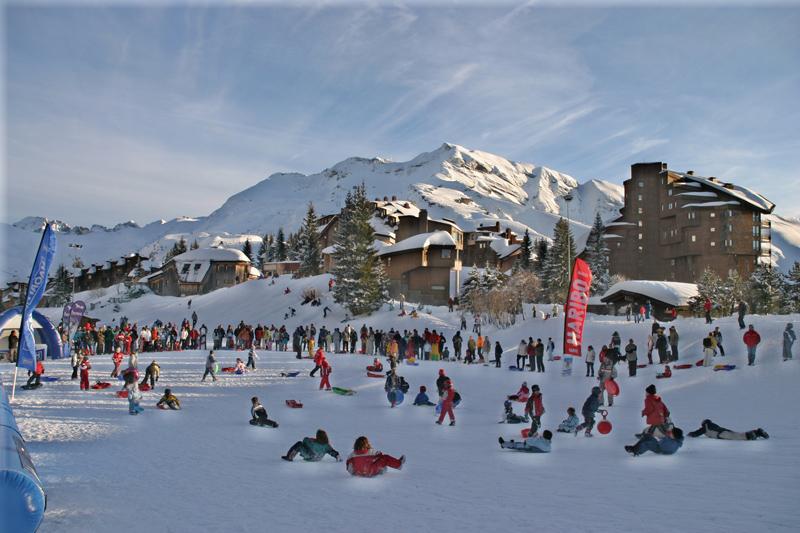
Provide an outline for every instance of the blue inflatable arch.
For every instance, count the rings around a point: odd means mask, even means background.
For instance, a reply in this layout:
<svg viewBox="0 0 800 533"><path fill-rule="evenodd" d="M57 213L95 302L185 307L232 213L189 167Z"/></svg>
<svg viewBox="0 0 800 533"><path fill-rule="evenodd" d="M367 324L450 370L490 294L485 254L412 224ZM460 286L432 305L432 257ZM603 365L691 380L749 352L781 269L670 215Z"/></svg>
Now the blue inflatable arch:
<svg viewBox="0 0 800 533"><path fill-rule="evenodd" d="M42 521L46 507L46 493L27 450L27 446L19 431L4 388L0 379L0 497L2 513L0 513L0 530L17 533L35 532Z"/></svg>
<svg viewBox="0 0 800 533"><path fill-rule="evenodd" d="M40 334L42 342L47 345L47 355L49 359L58 359L63 357L63 351L61 339L58 332L47 318L35 309L32 314L33 318L38 324L39 328L34 328L34 332ZM19 316L22 314L22 306L17 306L8 309L0 314L0 331L2 331L10 320Z"/></svg>

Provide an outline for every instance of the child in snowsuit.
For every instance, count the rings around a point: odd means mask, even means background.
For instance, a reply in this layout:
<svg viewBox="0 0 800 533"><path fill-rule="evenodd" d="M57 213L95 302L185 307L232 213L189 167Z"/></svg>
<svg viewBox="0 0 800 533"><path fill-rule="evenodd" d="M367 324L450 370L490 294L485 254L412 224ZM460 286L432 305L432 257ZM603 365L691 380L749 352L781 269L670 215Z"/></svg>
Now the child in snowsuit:
<svg viewBox="0 0 800 533"><path fill-rule="evenodd" d="M258 357L254 347L251 347L248 353L248 359L246 364L246 368L251 368L254 370L256 369L255 362L255 361Z"/></svg>
<svg viewBox="0 0 800 533"><path fill-rule="evenodd" d="M501 437L497 438L502 449L509 449L522 451L532 453L549 453L551 450L551 444L552 434L549 430L545 430L541 437L527 437L523 442L518 442L511 440L507 442Z"/></svg>
<svg viewBox="0 0 800 533"><path fill-rule="evenodd" d="M145 410L140 406L140 402L142 395L138 388L138 384L135 380L133 383L126 386L128 392L129 414L133 415L137 415Z"/></svg>
<svg viewBox="0 0 800 533"><path fill-rule="evenodd" d="M330 391L331 389L331 385L329 379L330 375L332 372L332 368L327 359L323 358L321 362L321 367L320 376L321 376L319 389L322 390L323 389Z"/></svg>
<svg viewBox="0 0 800 533"><path fill-rule="evenodd" d="M274 427L278 427L278 423L268 418L268 414L265 408L260 403L258 397L251 397L251 417L250 424L253 425Z"/></svg>
<svg viewBox="0 0 800 533"><path fill-rule="evenodd" d="M164 392L164 394L161 398L157 403L157 407L162 408L166 407L172 410L181 410L180 403L177 397L173 395L171 389L167 388Z"/></svg>
<svg viewBox="0 0 800 533"><path fill-rule="evenodd" d="M527 402L530 395L530 390L527 384L527 382L523 382L519 390L516 394L508 396L509 401L510 400L522 402Z"/></svg>
<svg viewBox="0 0 800 533"><path fill-rule="evenodd" d="M326 454L331 455L337 462L341 460L339 452L331 447L327 433L323 429L318 429L314 438L307 437L302 440L295 443L281 459L291 462L298 453L305 461L316 462L322 460Z"/></svg>
<svg viewBox="0 0 800 533"><path fill-rule="evenodd" d="M89 371L92 367L89 361L88 357L84 356L80 365L80 390L89 390Z"/></svg>
<svg viewBox="0 0 800 533"><path fill-rule="evenodd" d="M530 421L527 414L523 416L518 415L513 412L513 403L509 400L504 400L504 419L501 423L503 422L511 424L526 423Z"/></svg>
<svg viewBox="0 0 800 533"><path fill-rule="evenodd" d="M235 364L234 369L234 373L240 375L245 373L246 371L245 363L244 362L241 358L237 358Z"/></svg>
<svg viewBox="0 0 800 533"><path fill-rule="evenodd" d="M595 413L600 408L602 391L598 386L593 387L590 396L585 401L582 407L582 415L585 421L574 429L575 436L580 430L585 430L585 437L593 437L591 431L595 423Z"/></svg>
<svg viewBox="0 0 800 533"><path fill-rule="evenodd" d="M351 475L365 477L373 477L384 473L388 467L400 470L405 462L405 455L401 456L399 459L381 452L374 450L368 440L366 436L359 436L354 443L354 450L347 459L346 468Z"/></svg>
<svg viewBox="0 0 800 533"><path fill-rule="evenodd" d="M640 415L646 417L646 421L649 426L643 433L652 436L657 429L663 434L666 435L669 429L668 419L671 414L661 399L656 393L656 389L655 385L651 384L646 389L646 397L644 403L644 408Z"/></svg>
<svg viewBox="0 0 800 533"><path fill-rule="evenodd" d="M207 357L205 367L205 371L201 380L201 381L205 381L206 377L210 375L215 383L217 380L215 373L216 369L216 359L212 350Z"/></svg>
<svg viewBox="0 0 800 533"><path fill-rule="evenodd" d="M123 359L123 355L120 348L117 348L115 352L112 357L113 365L114 363L114 368L109 377L118 377L121 365Z"/></svg>
<svg viewBox="0 0 800 533"><path fill-rule="evenodd" d="M761 428L745 432L736 432L717 425L707 418L702 423L699 429L689 433L689 436L695 438L704 435L709 438L725 440L755 440L759 438L768 439L769 435Z"/></svg>
<svg viewBox="0 0 800 533"><path fill-rule="evenodd" d="M672 372L670 366L665 364L664 371L660 373L655 374L657 379L662 379L669 378L672 376Z"/></svg>
<svg viewBox="0 0 800 533"><path fill-rule="evenodd" d="M637 456L649 451L657 454L666 455L672 455L683 445L683 434L680 428L674 427L670 434L658 439L649 434L645 435L634 445L626 445L624 448L627 452Z"/></svg>
<svg viewBox="0 0 800 533"><path fill-rule="evenodd" d="M455 419L453 411L455 396L456 393L451 381L448 378L443 385L443 390L440 396L441 404L441 410L439 418L436 422L436 424L441 425L446 415L448 415L450 419L450 426L455 426Z"/></svg>
<svg viewBox="0 0 800 533"><path fill-rule="evenodd" d="M530 398L526 401L525 414L531 417L532 424L531 422L530 436L534 437L538 437L538 429L541 424L541 416L544 414L545 410L543 406L543 398L538 385L533 385Z"/></svg>
<svg viewBox="0 0 800 533"><path fill-rule="evenodd" d="M575 429L579 424L579 420L573 407L569 407L567 411L568 417L564 420L560 424L557 429L557 432L569 433L573 433Z"/></svg>
<svg viewBox="0 0 800 533"><path fill-rule="evenodd" d="M154 359L151 364L146 367L145 371L145 375L140 385L146 384L149 378L150 384L150 388L153 389L160 375L160 367Z"/></svg>
<svg viewBox="0 0 800 533"><path fill-rule="evenodd" d="M429 398L426 392L427 390L425 386L420 386L419 392L414 401L413 405L418 406L435 406L435 404L429 400Z"/></svg>

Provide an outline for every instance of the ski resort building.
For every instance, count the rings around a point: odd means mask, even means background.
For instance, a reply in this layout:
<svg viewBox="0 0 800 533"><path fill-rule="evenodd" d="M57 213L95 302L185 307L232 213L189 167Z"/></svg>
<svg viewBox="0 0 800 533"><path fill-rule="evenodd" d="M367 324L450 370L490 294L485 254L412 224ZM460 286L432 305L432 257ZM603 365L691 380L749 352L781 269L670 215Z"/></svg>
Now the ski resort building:
<svg viewBox="0 0 800 533"><path fill-rule="evenodd" d="M140 282L145 282L155 294L167 296L186 296L207 293L220 288L230 287L243 282L260 277L260 272L250 264L248 257L241 250L222 248L201 248L188 251L172 258L159 270L141 279Z"/></svg>
<svg viewBox="0 0 800 533"><path fill-rule="evenodd" d="M775 205L755 191L712 177L696 176L693 171L681 172L670 170L665 162L633 164L631 168L631 178L624 182L625 202L619 218L607 224L604 238L610 251L610 272L632 279L663 280L693 283L699 279L707 267L724 278L736 271L743 277L749 276L759 263L769 263L771 256L770 222L761 217L773 211Z"/></svg>
<svg viewBox="0 0 800 533"><path fill-rule="evenodd" d="M88 267L81 268L77 274L73 276L74 292L80 292L109 287L129 280L131 274L147 260L136 253L131 254L99 264L94 264Z"/></svg>

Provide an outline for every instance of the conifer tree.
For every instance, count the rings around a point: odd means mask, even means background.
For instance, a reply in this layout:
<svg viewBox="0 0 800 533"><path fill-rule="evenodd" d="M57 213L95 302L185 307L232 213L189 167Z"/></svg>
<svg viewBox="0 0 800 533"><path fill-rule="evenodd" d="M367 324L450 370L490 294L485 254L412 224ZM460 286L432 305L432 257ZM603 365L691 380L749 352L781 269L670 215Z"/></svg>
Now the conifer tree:
<svg viewBox="0 0 800 533"><path fill-rule="evenodd" d="M247 239L244 244L242 248L242 252L247 256L251 263L253 262L253 253L252 246L249 239Z"/></svg>
<svg viewBox="0 0 800 533"><path fill-rule="evenodd" d="M546 239L542 238L537 240L535 244L535 251L536 257L534 261L534 270L540 278L543 272L548 252L549 247L549 243Z"/></svg>
<svg viewBox="0 0 800 533"><path fill-rule="evenodd" d="M181 237L181 239L173 245L172 249L168 251L165 257L165 263L174 257L181 254L185 253L187 250L187 243L185 238Z"/></svg>
<svg viewBox="0 0 800 533"><path fill-rule="evenodd" d="M374 248L374 231L370 223L373 212L372 205L367 198L365 185L362 183L346 196L344 208L341 213L334 241L333 261L335 265L332 270L335 281L333 289L335 301L345 306L355 315L369 313L378 309L388 297L389 283L381 261Z"/></svg>
<svg viewBox="0 0 800 533"><path fill-rule="evenodd" d="M301 264L299 270L300 276L312 276L320 274L322 261L321 249L318 230L317 232L317 218L313 203L309 202L306 215L297 236L297 251Z"/></svg>
<svg viewBox="0 0 800 533"><path fill-rule="evenodd" d="M70 275L64 264L60 264L56 270L54 276L50 281L51 300L55 306L62 306L70 301L72 294L72 280Z"/></svg>
<svg viewBox="0 0 800 533"><path fill-rule="evenodd" d="M592 277L591 292L593 295L605 293L608 289L610 280L609 265L609 251L605 244L603 237L605 228L598 211L588 237L585 250L586 261L589 266L592 273Z"/></svg>
<svg viewBox="0 0 800 533"><path fill-rule="evenodd" d="M766 314L779 312L781 307L781 299L784 292L784 283L783 276L778 269L764 264L759 264L753 272L750 279L751 301L755 307L754 311L760 313Z"/></svg>
<svg viewBox="0 0 800 533"><path fill-rule="evenodd" d="M571 272L571 264L576 257L574 238L566 220L561 217L555 226L553 244L549 247L543 268L542 279L546 281L545 293L551 302L561 302L565 301L568 289Z"/></svg>
<svg viewBox="0 0 800 533"><path fill-rule="evenodd" d="M533 260L533 243L530 237L528 228L526 229L520 245L520 254L514 265L514 271L527 271L525 272L533 271L534 267Z"/></svg>
<svg viewBox="0 0 800 533"><path fill-rule="evenodd" d="M286 239L282 226L278 231L274 244L274 261L279 262L285 261L288 259L288 255Z"/></svg>
<svg viewBox="0 0 800 533"><path fill-rule="evenodd" d="M197 240L195 238L190 248L192 250L200 249L199 248L199 244Z"/></svg>
<svg viewBox="0 0 800 533"><path fill-rule="evenodd" d="M793 265L785 279L783 295L784 307L788 313L796 313L800 312L800 262L795 261Z"/></svg>

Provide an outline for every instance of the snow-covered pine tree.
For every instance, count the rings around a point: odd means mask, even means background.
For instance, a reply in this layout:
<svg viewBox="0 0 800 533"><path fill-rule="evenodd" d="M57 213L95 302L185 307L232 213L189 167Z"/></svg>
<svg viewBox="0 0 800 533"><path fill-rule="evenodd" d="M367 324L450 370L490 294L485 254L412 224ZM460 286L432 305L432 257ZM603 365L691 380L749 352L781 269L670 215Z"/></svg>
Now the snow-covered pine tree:
<svg viewBox="0 0 800 533"><path fill-rule="evenodd" d="M253 253L252 246L249 239L246 239L246 240L242 248L242 252L247 256L251 263L253 262L254 256L253 258Z"/></svg>
<svg viewBox="0 0 800 533"><path fill-rule="evenodd" d="M541 279L541 274L542 274L548 253L549 248L549 244L547 240L543 238L536 240L535 247L535 253L536 257L534 263L534 271Z"/></svg>
<svg viewBox="0 0 800 533"><path fill-rule="evenodd" d="M789 272L785 278L784 289L783 294L784 306L789 313L796 313L800 312L800 262L795 261Z"/></svg>
<svg viewBox="0 0 800 533"><path fill-rule="evenodd" d="M689 304L692 311L699 314L703 312L704 304L707 298L711 300L713 304L721 305L721 299L723 295L723 282L714 270L706 268L701 275L697 282L698 295L690 300Z"/></svg>
<svg viewBox="0 0 800 533"><path fill-rule="evenodd" d="M370 223L372 215L372 205L367 198L365 185L363 183L347 194L344 208L341 213L334 241L333 261L335 265L332 272L335 282L333 289L335 301L345 306L355 315L367 313L377 310L388 297L389 282L382 264L374 248L374 231Z"/></svg>
<svg viewBox="0 0 800 533"><path fill-rule="evenodd" d="M197 240L195 239L194 239L191 245L190 249L193 250L199 249L199 244Z"/></svg>
<svg viewBox="0 0 800 533"><path fill-rule="evenodd" d="M299 239L299 231L294 233L289 233L288 237L287 237L285 246L287 259L291 261L302 261Z"/></svg>
<svg viewBox="0 0 800 533"><path fill-rule="evenodd" d="M609 250L605 244L603 237L605 227L599 213L597 211L594 223L590 231L587 241L585 251L586 262L589 266L593 276L592 280L591 291L592 295L602 294L606 292L609 286L610 279L609 264Z"/></svg>
<svg viewBox="0 0 800 533"><path fill-rule="evenodd" d="M545 292L551 302L564 302L566 298L569 284L571 264L576 257L574 239L566 219L560 218L555 226L553 244L548 250L541 277L547 284Z"/></svg>
<svg viewBox="0 0 800 533"><path fill-rule="evenodd" d="M533 253L533 243L530 237L528 228L526 229L522 240L520 244L520 254L514 265L514 271L521 271L530 272L534 270Z"/></svg>
<svg viewBox="0 0 800 533"><path fill-rule="evenodd" d="M313 203L309 202L307 212L298 234L298 251L300 262L299 275L303 277L318 275L321 271L322 257L319 236L317 229L317 218Z"/></svg>
<svg viewBox="0 0 800 533"><path fill-rule="evenodd" d="M172 249L167 252L164 262L167 262L174 257L183 253L187 252L187 243L184 237L181 237L179 241L174 244Z"/></svg>
<svg viewBox="0 0 800 533"><path fill-rule="evenodd" d="M779 270L768 265L763 264L759 264L753 272L750 278L750 283L751 301L754 307L754 312L765 314L779 312L781 307L781 299L784 289L784 283L783 276Z"/></svg>
<svg viewBox="0 0 800 533"><path fill-rule="evenodd" d="M745 300L748 295L748 281L740 276L738 272L734 270L726 279L721 281L718 297L720 306L725 315L733 313L734 307L741 300Z"/></svg>
<svg viewBox="0 0 800 533"><path fill-rule="evenodd" d="M461 307L475 313L475 304L476 298L479 298L482 291L481 286L481 272L473 265L465 282L460 296L459 301Z"/></svg>
<svg viewBox="0 0 800 533"><path fill-rule="evenodd" d="M274 261L279 262L288 260L288 255L286 239L283 228L281 226L278 230L274 243Z"/></svg>
<svg viewBox="0 0 800 533"><path fill-rule="evenodd" d="M263 271L263 266L265 262L269 261L270 249L271 249L270 236L268 233L262 239L259 249L256 255L256 265L258 269Z"/></svg>
<svg viewBox="0 0 800 533"><path fill-rule="evenodd" d="M51 295L50 299L54 306L62 306L70 301L72 294L72 281L69 272L63 264L60 264L56 270L54 276L50 281Z"/></svg>

